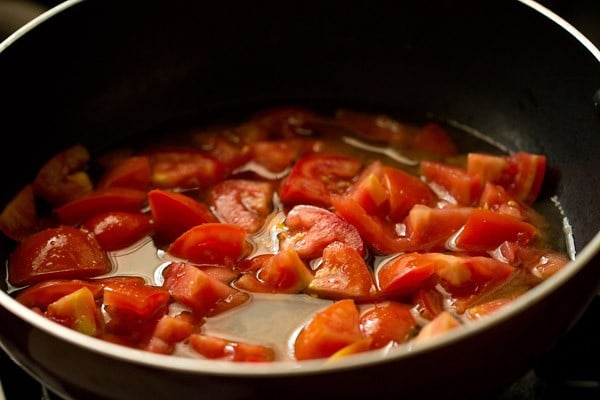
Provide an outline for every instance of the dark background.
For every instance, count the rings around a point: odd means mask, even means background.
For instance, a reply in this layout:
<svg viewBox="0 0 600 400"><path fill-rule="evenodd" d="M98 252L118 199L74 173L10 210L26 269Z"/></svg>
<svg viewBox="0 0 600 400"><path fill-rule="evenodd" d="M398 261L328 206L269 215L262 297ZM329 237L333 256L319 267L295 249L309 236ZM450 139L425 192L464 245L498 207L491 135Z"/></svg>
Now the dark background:
<svg viewBox="0 0 600 400"><path fill-rule="evenodd" d="M600 295L595 298L587 312L564 340L559 343L555 350L546 355L534 368L502 393L492 395L488 400L593 400L600 399L600 347L598 343L600 336L600 328L597 322L600 318ZM548 8L571 24L600 49L600 0L539 0L538 3ZM23 400L36 399L49 400L57 399L56 395L46 392L43 387L14 365L4 352L0 351L0 377L6 400L18 399ZM0 40L2 40L22 23L27 22L28 16L34 17L36 13L57 5L60 1L47 0L29 1L21 0L20 5L30 5L34 7L26 13L11 13L7 11L6 5L11 2L17 4L18 0L0 0ZM0 400L3 394L0 390Z"/></svg>

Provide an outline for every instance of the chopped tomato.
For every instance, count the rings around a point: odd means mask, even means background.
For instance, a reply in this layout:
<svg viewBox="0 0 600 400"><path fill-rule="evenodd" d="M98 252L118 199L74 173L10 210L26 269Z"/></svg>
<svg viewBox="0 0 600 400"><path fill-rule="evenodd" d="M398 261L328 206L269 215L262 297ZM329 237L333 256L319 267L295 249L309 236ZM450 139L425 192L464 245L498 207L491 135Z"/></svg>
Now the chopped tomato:
<svg viewBox="0 0 600 400"><path fill-rule="evenodd" d="M410 211L408 216L405 221L406 229L406 235L409 243L404 249L414 251L432 251L444 249L451 236L460 230L467 220L473 209L470 207L459 207L431 208L420 204L414 206Z"/></svg>
<svg viewBox="0 0 600 400"><path fill-rule="evenodd" d="M99 189L71 201L55 209L56 213L63 224L73 225L81 222L90 217L103 212L112 211L116 211L139 212L146 201L146 192L141 190L115 187Z"/></svg>
<svg viewBox="0 0 600 400"><path fill-rule="evenodd" d="M171 299L170 294L165 289L126 279L113 279L104 284L104 288L103 303L110 308L130 311L143 318L149 318L160 313L164 313L166 307Z"/></svg>
<svg viewBox="0 0 600 400"><path fill-rule="evenodd" d="M104 173L99 179L97 186L98 188L109 187L122 187L141 190L147 190L151 184L152 172L149 157L144 155L137 155L125 158Z"/></svg>
<svg viewBox="0 0 600 400"><path fill-rule="evenodd" d="M183 193L160 189L153 189L148 192L148 200L155 230L160 240L167 241L175 240L178 236L194 226L210 222L212 223L217 222L217 219L212 213L207 205Z"/></svg>
<svg viewBox="0 0 600 400"><path fill-rule="evenodd" d="M306 136L304 129L304 125L308 122L318 120L320 117L311 110L305 108L292 106L281 106L263 110L254 114L251 118L253 122L268 129L269 132L276 137L290 138L299 135Z"/></svg>
<svg viewBox="0 0 600 400"><path fill-rule="evenodd" d="M412 299L416 311L424 318L430 320L441 313L444 309L444 296L437 288L434 287L430 288L423 288L419 289L413 294Z"/></svg>
<svg viewBox="0 0 600 400"><path fill-rule="evenodd" d="M168 252L172 255L186 260L193 263L202 264L215 264L219 265L230 266L238 262L247 251L249 245L246 240L247 236L245 229L236 225L221 223L205 223L191 228L179 236L168 248Z"/></svg>
<svg viewBox="0 0 600 400"><path fill-rule="evenodd" d="M334 303L317 312L313 317L301 330L295 340L294 345L294 357L298 360L303 360L323 358L329 357L341 349L355 342L365 339L360 329L359 318L359 312L353 300L349 299L344 299Z"/></svg>
<svg viewBox="0 0 600 400"><path fill-rule="evenodd" d="M373 249L380 254L392 254L406 249L409 244L408 239L398 237L393 226L386 222L379 220L374 216L368 214L355 200L348 196L334 195L331 200L336 213L343 219L355 227L364 241Z"/></svg>
<svg viewBox="0 0 600 400"><path fill-rule="evenodd" d="M218 337L201 334L192 334L189 339L189 344L193 349L207 358L216 359L224 359L237 362L269 362L275 360L275 354L273 349L269 347L256 344L242 342L230 340Z"/></svg>
<svg viewBox="0 0 600 400"><path fill-rule="evenodd" d="M569 257L565 254L554 250L522 245L515 242L503 242L498 249L503 259L512 265L522 268L529 272L535 281L541 281L547 279L565 266L570 261Z"/></svg>
<svg viewBox="0 0 600 400"><path fill-rule="evenodd" d="M89 176L85 170L90 159L90 154L85 146L77 144L55 155L43 165L38 172L32 184L34 193L47 201L53 206L58 206L73 200L89 193L93 190L93 184Z"/></svg>
<svg viewBox="0 0 600 400"><path fill-rule="evenodd" d="M433 320L429 322L423 327L414 340L416 342L420 343L456 328L461 326L461 322L448 311L444 311L436 316Z"/></svg>
<svg viewBox="0 0 600 400"><path fill-rule="evenodd" d="M369 268L359 252L343 242L333 242L326 247L323 251L323 255L322 262L315 272L314 278L308 286L308 293L317 295L320 298L339 300L346 298L358 300L366 300L374 297L377 291Z"/></svg>
<svg viewBox="0 0 600 400"><path fill-rule="evenodd" d="M373 340L371 337L367 337L360 340L354 342L342 348L331 355L325 363L330 363L340 358L351 355L363 352L370 350L372 345Z"/></svg>
<svg viewBox="0 0 600 400"><path fill-rule="evenodd" d="M457 205L466 206L472 206L478 201L482 188L482 183L479 175L471 175L464 169L456 166L434 161L423 160L420 164L420 169L421 173L428 182L437 184L450 195Z"/></svg>
<svg viewBox="0 0 600 400"><path fill-rule="evenodd" d="M252 233L260 229L273 208L272 199L274 191L273 185L269 182L238 179L230 179L217 184L211 191L210 203L215 207L215 212L220 218L224 222L240 226L244 228L247 232Z"/></svg>
<svg viewBox="0 0 600 400"><path fill-rule="evenodd" d="M433 260L419 253L414 252L401 255L387 262L377 271L377 275L379 287L382 293L387 296L395 296L399 297L408 296L414 293L419 289L425 286L435 272L435 264Z"/></svg>
<svg viewBox="0 0 600 400"><path fill-rule="evenodd" d="M450 157L456 155L458 152L457 146L451 138L448 132L443 127L436 123L431 122L423 125L415 134L412 141L412 149L443 157Z"/></svg>
<svg viewBox="0 0 600 400"><path fill-rule="evenodd" d="M251 150L249 145L242 145L218 134L214 135L207 151L208 153L222 164L226 175L230 173L250 160L251 156Z"/></svg>
<svg viewBox="0 0 600 400"><path fill-rule="evenodd" d="M360 317L360 326L364 336L372 338L371 348L374 349L383 347L387 345L403 343L409 339L416 328L416 321L412 314L410 305L394 301L387 301L382 303L378 303L364 312Z"/></svg>
<svg viewBox="0 0 600 400"><path fill-rule="evenodd" d="M243 274L235 283L235 287L255 292L282 293L299 293L305 289L313 279L313 273L303 262L295 251L290 249L279 252L266 258L261 258L263 262L262 266L252 273Z"/></svg>
<svg viewBox="0 0 600 400"><path fill-rule="evenodd" d="M366 253L359 233L356 228L330 211L320 207L308 205L297 205L290 210L286 216L285 224L290 230L288 233L289 237L288 241L293 242L293 249L297 251L300 256L306 259L313 259L321 256L324 248L331 243L335 241L343 242L356 250L362 256ZM289 244L284 244L284 246L289 246Z"/></svg>
<svg viewBox="0 0 600 400"><path fill-rule="evenodd" d="M77 290L58 299L47 306L46 316L50 319L86 335L93 336L99 336L103 327L103 320L95 301L94 294L85 286Z"/></svg>
<svg viewBox="0 0 600 400"><path fill-rule="evenodd" d="M172 262L166 269L164 279L163 288L167 289L176 301L188 307L194 312L196 316L201 317L214 314L216 310L220 311L237 306L248 300L248 295L214 278L195 266L189 264Z"/></svg>
<svg viewBox="0 0 600 400"><path fill-rule="evenodd" d="M352 179L359 171L362 163L357 159L345 156L328 154L312 154L300 158L294 165L291 171L282 182L279 191L280 200L286 205L309 204L327 207L331 205L330 194L342 194L348 187Z"/></svg>
<svg viewBox="0 0 600 400"><path fill-rule="evenodd" d="M171 354L174 352L176 343L186 340L194 331L194 324L192 323L190 318L180 317L181 314L176 316L164 315L158 320L155 326L151 337L143 347L145 350L162 354Z"/></svg>
<svg viewBox="0 0 600 400"><path fill-rule="evenodd" d="M337 122L360 136L370 140L390 142L405 146L411 143L414 130L394 119L382 114L372 114L353 111L345 109L337 109L335 116Z"/></svg>
<svg viewBox="0 0 600 400"><path fill-rule="evenodd" d="M529 205L533 203L537 198L539 194L545 174L546 166L546 156L524 152L518 152L509 156L499 156L477 153L469 153L467 162L468 164L467 169L470 175L477 175L486 181L503 186L515 199Z"/></svg>
<svg viewBox="0 0 600 400"><path fill-rule="evenodd" d="M95 238L82 230L68 226L60 226L41 231L28 237L21 242L10 255L8 266L10 283L16 286L26 285L42 281L47 279L64 278L78 279L91 277L107 273L112 270L112 265L106 254L101 248Z"/></svg>
<svg viewBox="0 0 600 400"><path fill-rule="evenodd" d="M463 250L475 252L482 252L494 250L504 242L506 241L524 244L530 243L534 238L537 231L536 227L526 222L520 220L512 216L483 209L474 209L470 214L465 224L463 229L456 238L455 243L456 247Z"/></svg>
<svg viewBox="0 0 600 400"><path fill-rule="evenodd" d="M66 295L74 292L83 287L87 287L96 298L101 292L104 286L99 283L92 282L76 279L52 279L45 281L36 283L24 289L17 294L16 300L27 307L36 307L45 310L48 305L53 302Z"/></svg>
<svg viewBox="0 0 600 400"><path fill-rule="evenodd" d="M152 182L154 186L164 189L170 189L183 188L187 189L198 188L206 188L222 180L225 175L225 170L223 164L213 157L203 152L186 149L161 149L150 153L152 170Z"/></svg>
<svg viewBox="0 0 600 400"><path fill-rule="evenodd" d="M151 233L152 227L150 216L145 214L116 211L110 211L95 215L85 220L81 225L93 233L101 248L106 251L112 251L125 248L140 240Z"/></svg>
<svg viewBox="0 0 600 400"><path fill-rule="evenodd" d="M310 147L306 145L304 141L292 139L285 139L276 141L261 141L251 144L251 148L252 160L261 165L271 172L275 173L282 172L287 168L292 166L294 161L298 159L302 155L310 150Z"/></svg>
<svg viewBox="0 0 600 400"><path fill-rule="evenodd" d="M21 240L27 236L35 232L38 221L37 216L37 212L35 202L35 196L33 190L32 185L26 185L18 192L4 208L0 214L0 230L8 237L14 240Z"/></svg>

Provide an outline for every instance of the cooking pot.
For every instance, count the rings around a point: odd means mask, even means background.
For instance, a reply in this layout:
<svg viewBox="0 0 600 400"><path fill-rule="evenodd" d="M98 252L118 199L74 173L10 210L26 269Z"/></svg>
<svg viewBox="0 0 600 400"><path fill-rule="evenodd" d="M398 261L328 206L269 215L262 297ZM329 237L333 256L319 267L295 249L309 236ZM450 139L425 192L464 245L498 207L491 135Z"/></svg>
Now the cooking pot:
<svg viewBox="0 0 600 400"><path fill-rule="evenodd" d="M600 147L600 52L572 27L534 1L435 1L401 2L293 1L237 2L70 0L50 9L0 44L1 126L6 140L4 157L0 159L3 186L0 201L4 205L50 156L75 143L83 143L95 154L130 136L215 115L270 105L342 106L378 111L401 118L438 118L487 135L510 152L521 150L547 155L549 177L541 193L561 212L565 223L566 246L574 258L564 269L490 317L416 347L402 346L385 354L369 352L332 363L284 361L266 365L224 363L151 354L90 338L55 324L17 303L7 294L6 271L2 271L0 298L0 344L14 361L60 396L75 399L189 398L234 399L282 397L358 398L388 396L429 398L436 395L465 398L483 396L505 387L523 374L568 332L598 291L600 279L600 158L596 152ZM2 258L6 259L11 243L0 242Z"/></svg>

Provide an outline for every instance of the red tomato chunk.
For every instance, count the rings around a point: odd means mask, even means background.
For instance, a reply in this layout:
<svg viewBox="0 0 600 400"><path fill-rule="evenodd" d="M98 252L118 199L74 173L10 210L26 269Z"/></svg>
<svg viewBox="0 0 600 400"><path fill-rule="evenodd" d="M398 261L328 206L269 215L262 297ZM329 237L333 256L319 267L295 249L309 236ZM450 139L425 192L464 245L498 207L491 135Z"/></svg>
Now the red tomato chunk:
<svg viewBox="0 0 600 400"><path fill-rule="evenodd" d="M183 133L168 132L151 143L132 143L95 157L80 143L50 158L32 181L24 184L0 213L0 230L13 247L7 261L10 290L16 300L52 321L98 339L159 354L241 362L323 359L330 361L367 351L423 341L494 313L564 267L570 261L561 244L551 241L554 223L534 208L542 190L547 162L544 155L525 152L502 154L484 144L476 151L463 151L450 130L438 123L408 124L386 115L339 109L330 116L300 107L279 107L258 111L240 122L193 128ZM299 314L306 302L320 305L304 319ZM275 324L268 318L282 308L288 313ZM290 332L286 339L272 337L264 332ZM248 335L222 327L241 325Z"/></svg>

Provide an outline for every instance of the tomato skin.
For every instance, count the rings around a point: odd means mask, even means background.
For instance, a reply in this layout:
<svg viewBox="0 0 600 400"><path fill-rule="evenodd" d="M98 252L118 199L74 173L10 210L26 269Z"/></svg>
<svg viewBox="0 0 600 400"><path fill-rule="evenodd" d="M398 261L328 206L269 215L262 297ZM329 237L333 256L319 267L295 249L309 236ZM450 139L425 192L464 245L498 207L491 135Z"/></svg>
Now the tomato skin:
<svg viewBox="0 0 600 400"><path fill-rule="evenodd" d="M356 228L330 211L320 207L308 205L297 205L290 210L286 216L285 225L291 229L293 247L303 259L313 259L321 256L324 248L331 243L335 241L343 242L355 249L362 257L365 253L365 249L359 233ZM299 240L293 239L293 233L301 231Z"/></svg>
<svg viewBox="0 0 600 400"><path fill-rule="evenodd" d="M167 306L171 299L170 293L162 288L140 283L126 279L113 279L105 284L104 288L103 303L110 308L130 311L142 318L147 319L160 313L164 313Z"/></svg>
<svg viewBox="0 0 600 400"><path fill-rule="evenodd" d="M413 252L401 255L383 265L377 272L379 288L385 296L400 297L411 295L419 289L425 286L435 272L435 266L434 261L419 253Z"/></svg>
<svg viewBox="0 0 600 400"><path fill-rule="evenodd" d="M424 326L415 338L414 341L416 343L421 343L426 341L434 337L447 332L453 329L457 328L461 326L461 322L448 311L444 311L438 315L431 321Z"/></svg>
<svg viewBox="0 0 600 400"><path fill-rule="evenodd" d="M294 343L294 356L296 360L305 360L329 357L339 350L347 346L364 338L360 330L359 321L359 312L353 300L349 299L343 299L332 304L317 312L313 317L300 331Z"/></svg>
<svg viewBox="0 0 600 400"><path fill-rule="evenodd" d="M35 194L46 200L53 206L59 206L89 193L93 190L93 185L89 176L85 170L90 159L90 154L85 146L78 144L56 154L43 165L38 172L32 184Z"/></svg>
<svg viewBox="0 0 600 400"><path fill-rule="evenodd" d="M145 191L134 189L114 187L115 188L102 188L64 204L54 210L63 224L70 225L75 225L92 216L103 212L114 211L139 212L146 201L147 196Z"/></svg>
<svg viewBox="0 0 600 400"><path fill-rule="evenodd" d="M308 284L308 294L316 294L320 298L339 300L346 298L350 298L356 300L365 300L375 298L377 291L370 270L365 261L359 253L347 244L340 242L333 242L326 247L323 251L323 258L322 263L315 272L314 279Z"/></svg>
<svg viewBox="0 0 600 400"><path fill-rule="evenodd" d="M217 219L212 213L207 205L183 193L160 189L153 189L148 192L148 200L152 217L153 224L159 240L170 242L189 229L197 225L208 223L216 223Z"/></svg>
<svg viewBox="0 0 600 400"><path fill-rule="evenodd" d="M221 223L207 223L195 226L183 233L172 242L168 248L168 252L174 256L181 258L193 263L200 264L212 264L230 266L238 262L246 252L248 250L247 233L245 229L236 225Z"/></svg>
<svg viewBox="0 0 600 400"><path fill-rule="evenodd" d="M30 308L36 307L45 310L48 305L62 297L75 291L83 287L87 287L95 298L99 296L103 288L103 285L93 282L76 279L53 279L45 281L39 282L22 290L16 295L15 300Z"/></svg>
<svg viewBox="0 0 600 400"><path fill-rule="evenodd" d="M433 182L444 188L460 206L472 206L478 201L482 188L482 183L479 175L470 175L465 169L455 166L438 162L423 160L420 164L420 170L422 175L429 182Z"/></svg>
<svg viewBox="0 0 600 400"><path fill-rule="evenodd" d="M100 177L96 186L97 188L114 187L122 187L140 190L148 190L151 185L152 172L149 157L145 155L137 155L125 158L108 170Z"/></svg>
<svg viewBox="0 0 600 400"><path fill-rule="evenodd" d="M371 349L375 349L383 347L391 343L396 344L405 342L409 339L412 332L416 327L416 321L411 312L411 307L410 305L394 301L389 301L376 304L371 308L362 313L360 317L360 326L364 336L372 338Z"/></svg>
<svg viewBox="0 0 600 400"><path fill-rule="evenodd" d="M291 250L285 250L261 259L263 263L253 274L245 274L236 281L235 286L244 289L256 292L279 293L301 293L313 279L313 273L303 262L295 251Z"/></svg>
<svg viewBox="0 0 600 400"><path fill-rule="evenodd" d="M238 179L229 179L218 184L211 190L210 199L211 204L215 207L215 212L223 222L241 226L249 233L255 232L262 227L267 217L273 208L272 199L274 191L273 185L268 182Z"/></svg>
<svg viewBox="0 0 600 400"><path fill-rule="evenodd" d="M474 252L483 252L493 250L506 241L524 244L530 243L536 234L537 230L535 226L511 216L484 209L474 209L469 216L465 224L463 229L459 234L455 241L456 247L463 250Z"/></svg>
<svg viewBox="0 0 600 400"><path fill-rule="evenodd" d="M165 271L164 281L162 287L167 290L175 300L186 306L190 307L194 313L196 317L203 317L217 313L236 306L248 300L249 296L219 281L200 269L192 265L184 263L172 262Z"/></svg>
<svg viewBox="0 0 600 400"><path fill-rule="evenodd" d="M351 180L359 171L362 163L357 159L346 156L316 153L305 156L297 161L289 174L282 182L279 189L279 197L284 204L290 206L300 204L308 204L326 207L331 205L330 194L335 193L342 193L349 185Z"/></svg>
<svg viewBox="0 0 600 400"><path fill-rule="evenodd" d="M79 279L92 277L110 272L112 268L111 262L94 237L79 229L68 226L58 226L60 227L46 229L30 236L22 241L10 255L8 267L10 283L16 286L28 285L48 279L63 278Z"/></svg>
<svg viewBox="0 0 600 400"><path fill-rule="evenodd" d="M150 217L146 214L115 211L111 211L98 214L87 219L83 222L82 226L92 232L102 249L106 251L112 251L125 248L135 243L152 232L152 225Z"/></svg>

